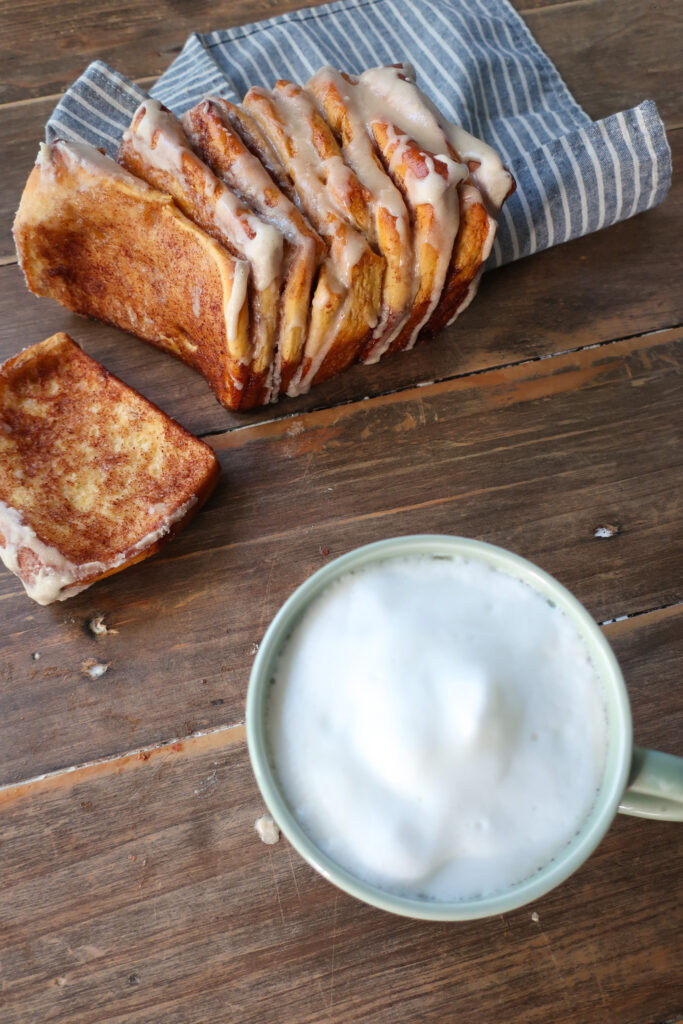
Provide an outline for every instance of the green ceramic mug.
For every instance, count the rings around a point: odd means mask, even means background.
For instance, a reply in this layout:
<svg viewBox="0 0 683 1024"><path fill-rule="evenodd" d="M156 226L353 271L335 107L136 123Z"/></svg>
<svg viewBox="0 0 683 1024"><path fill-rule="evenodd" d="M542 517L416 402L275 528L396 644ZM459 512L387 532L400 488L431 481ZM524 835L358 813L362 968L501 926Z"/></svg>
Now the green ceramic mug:
<svg viewBox="0 0 683 1024"><path fill-rule="evenodd" d="M467 920L501 914L529 903L555 887L580 867L601 841L617 812L652 818L683 821L683 758L633 746L629 701L620 668L602 632L584 608L559 582L525 559L487 543L452 536L420 535L385 540L354 550L323 567L295 591L272 621L255 659L248 690L246 718L248 746L255 777L272 816L291 844L318 872L341 889L372 906L409 917L441 921ZM308 605L335 580L349 572L389 558L417 555L464 558L481 561L526 583L562 609L581 634L602 683L608 718L608 749L602 781L595 804L577 835L554 859L532 877L494 896L453 902L401 897L358 879L320 850L299 824L280 789L268 748L266 722L269 685L279 654Z"/></svg>

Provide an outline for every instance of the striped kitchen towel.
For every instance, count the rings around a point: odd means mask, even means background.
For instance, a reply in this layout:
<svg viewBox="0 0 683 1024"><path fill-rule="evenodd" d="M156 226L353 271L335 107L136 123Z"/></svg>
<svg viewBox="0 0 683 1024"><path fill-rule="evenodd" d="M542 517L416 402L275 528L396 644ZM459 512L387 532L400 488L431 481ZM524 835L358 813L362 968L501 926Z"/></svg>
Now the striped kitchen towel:
<svg viewBox="0 0 683 1024"><path fill-rule="evenodd" d="M180 55L148 92L179 115L211 92L238 102L250 85L271 86L280 77L303 83L321 66L328 64L356 73L375 65L407 61L417 69L418 82L447 117L496 147L517 180L517 190L506 204L489 266L497 266L617 222L656 205L665 197L671 181L671 157L662 122L652 100L594 123L576 103L554 67L507 0L341 0L321 6L287 13L261 22L189 37ZM98 60L66 91L46 125L47 141L60 137L90 142L115 155L122 134L146 92Z"/></svg>

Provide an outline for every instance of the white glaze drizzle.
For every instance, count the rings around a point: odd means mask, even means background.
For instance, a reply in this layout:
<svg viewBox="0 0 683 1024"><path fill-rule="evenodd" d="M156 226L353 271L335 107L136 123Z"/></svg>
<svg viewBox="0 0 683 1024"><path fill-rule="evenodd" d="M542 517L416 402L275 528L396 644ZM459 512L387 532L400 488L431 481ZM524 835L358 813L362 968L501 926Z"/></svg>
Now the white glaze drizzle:
<svg viewBox="0 0 683 1024"><path fill-rule="evenodd" d="M90 173L101 174L118 179L141 191L154 191L147 183L141 180L96 148L86 143L75 142L58 139L49 144L40 142L36 164L44 174L54 171L54 153L59 154L67 167L73 171L80 167Z"/></svg>
<svg viewBox="0 0 683 1024"><path fill-rule="evenodd" d="M404 64L397 67L378 67L365 71L348 90L359 94L355 105L359 115L371 128L373 121L388 122L395 127L393 142L397 131L405 135L404 145L411 138L424 150L433 154L449 168L449 178L453 170L450 165L449 143L461 161L478 163L472 172L463 164L460 179L456 183L459 189L461 209L482 197L488 209L489 228L482 252L482 264L488 259L497 228L495 218L512 184L512 177L504 167L498 153L486 143L447 121L415 83L415 72L411 65ZM411 205L427 202L435 206L441 223L448 212L444 206L444 178L431 173L419 181L406 179L406 188ZM467 295L449 322L453 321L466 307L474 296L480 277L479 273L468 287ZM408 347L412 347L421 328L437 305L441 287L428 313L414 332ZM372 362L380 358L395 336L395 331L372 356ZM402 159L402 144L392 156L392 167ZM447 269L440 258L439 277L443 286Z"/></svg>
<svg viewBox="0 0 683 1024"><path fill-rule="evenodd" d="M146 549L167 533L176 522L183 518L198 500L194 495L171 514L162 518L161 525L113 559L107 563L96 561L78 564L71 562L56 548L41 541L33 529L24 519L20 511L0 500L0 533L5 539L4 546L0 544L0 559L9 570L19 577L29 597L41 605L46 605L58 600L62 601L86 589L96 580L83 584L79 582L94 574L101 575L120 566ZM41 565L37 570L24 571L19 564L19 555L22 550L30 551ZM159 503L151 509L155 514L166 505Z"/></svg>
<svg viewBox="0 0 683 1024"><path fill-rule="evenodd" d="M345 293L329 328L318 344L313 353L307 345L304 351L304 358L293 378L287 391L288 396L295 397L309 392L314 378L330 351L337 337L339 327L346 315L349 305L353 300L353 293L347 290L342 280L335 273L334 255L332 260L328 260L325 265L327 280L330 289L340 295ZM345 248L343 244L332 247L341 251ZM310 362L304 374L304 367L306 359Z"/></svg>
<svg viewBox="0 0 683 1024"><path fill-rule="evenodd" d="M447 138L462 162L477 162L480 166L470 174L494 213L498 213L512 184L512 177L503 165L500 155L491 146L446 119L422 90L417 86L414 68L407 63L397 67L380 67L364 72L359 78L385 99L388 108L401 117L400 126L407 132L424 148L437 152L434 146L443 146L443 136Z"/></svg>
<svg viewBox="0 0 683 1024"><path fill-rule="evenodd" d="M319 101L328 89L334 89L339 95L344 105L348 131L342 146L343 155L361 183L370 192L373 212L377 219L382 208L393 218L402 254L413 250L409 216L399 190L378 162L367 128L365 118L358 100L359 91L337 69L326 67L319 70L308 83L307 87ZM410 313L409 305L405 314L383 341L381 348L383 352L401 330ZM374 337L379 339L385 334L387 321L392 312L389 308L384 308L374 331ZM366 362L374 361L375 350L381 346L376 346ZM379 232L375 229L373 242L378 243ZM418 283L414 280L413 297ZM409 273L413 269L406 266L405 272Z"/></svg>
<svg viewBox="0 0 683 1024"><path fill-rule="evenodd" d="M339 325L346 313L353 296L353 270L370 247L365 238L352 224L343 200L352 172L339 155L322 160L314 144L312 117L317 111L310 97L296 86L289 83L272 94L255 86L250 93L267 98L284 126L287 136L294 144L294 152L288 153L287 169L294 182L302 207L314 226L330 245L330 251L325 266L328 284L340 294L347 293L324 336L317 340L315 351L311 351L310 332L305 345L301 363L287 390L289 396L306 393L337 338ZM260 119L258 104L251 104L248 108L269 138L273 130ZM374 329L378 317L367 326ZM309 366L305 374L303 370L305 363ZM315 312L315 295L312 307ZM272 139L277 149L277 140Z"/></svg>
<svg viewBox="0 0 683 1024"><path fill-rule="evenodd" d="M312 271L318 260L316 240L309 232L300 212L279 188L257 156L248 149L229 119L227 124L220 103L208 98L202 105L205 114L210 115L212 105L215 104L215 115L228 137L226 158L216 172L220 179L257 211L265 221L275 226L297 252L295 259L309 263ZM280 328L280 339L269 373L270 400L275 401L279 395L282 358L282 339L286 331L299 330L304 332L308 321L309 302L286 303L287 282L282 295L283 313ZM195 134L190 111L181 119L188 138L197 146L201 145L201 135Z"/></svg>
<svg viewBox="0 0 683 1024"><path fill-rule="evenodd" d="M417 178L409 165L403 174L409 203L413 209L423 205L430 205L434 211L429 233L425 240L436 250L437 259L430 299L422 318L414 327L410 338L405 348L410 349L414 346L420 331L435 309L442 293L459 224L459 200L457 187L467 174L467 168L451 159L448 155L440 152L429 155L427 147L389 122L387 129L387 140L390 147L394 146L389 163L391 172L404 161L406 151L412 140L423 150L427 174L422 178ZM415 245L415 277L419 282L420 266L420 251ZM392 340L391 336L379 347L378 358L382 355ZM435 167L435 158L446 172L445 178Z"/></svg>
<svg viewBox="0 0 683 1024"><path fill-rule="evenodd" d="M384 190L379 188L382 175L373 174L369 165L374 164L372 130L374 124L386 125L388 145L392 150L388 171L393 174L399 166L403 166L403 178L408 204L412 209L427 204L434 208L434 216L428 239L438 254L431 300L422 319L415 326L406 348L412 348L422 327L436 307L442 291L459 222L458 185L468 177L468 168L451 157L444 133L412 91L403 89L406 84L400 76L404 69L380 67L368 70L350 82L331 69L325 69L316 76L316 80L331 81L339 90L353 120L356 141L354 157L375 184L369 187L374 196L384 196ZM427 173L419 179L413 172L410 163L404 164L407 149L413 142L424 154ZM405 319L374 346L369 358L374 363L382 356L403 327ZM419 286L420 266L420 251L415 245L414 258L414 293ZM439 163L439 170L435 166L435 158Z"/></svg>
<svg viewBox="0 0 683 1024"><path fill-rule="evenodd" d="M350 131L350 137L343 142L342 153L362 184L371 194L373 203L384 207L395 220L402 244L410 245L409 226L407 212L401 194L389 177L378 163L366 127L366 122L359 99L359 90L347 81L337 69L326 67L319 70L306 86L318 97L329 87L334 88L342 98Z"/></svg>
<svg viewBox="0 0 683 1024"><path fill-rule="evenodd" d="M207 199L206 211L208 216L213 218L216 226L241 256L249 261L257 289L265 290L281 272L283 256L283 239L281 233L246 207L234 193L216 177L194 153L180 123L174 115L164 110L158 101L146 100L134 115L133 124L141 111L142 115L135 128L131 127L123 135L124 142L131 146L143 161L183 182L185 178L184 161L192 161L203 178L203 191Z"/></svg>
<svg viewBox="0 0 683 1024"><path fill-rule="evenodd" d="M240 153L236 154L232 150L230 156L230 169L222 168L220 176L226 185L257 210L261 217L273 225L287 240L296 245L306 244L313 246L313 241L302 234L297 225L300 214L294 205L279 189L259 159L243 145ZM192 140L191 121L183 119L183 123L188 136ZM233 126L227 125L224 130L231 135L237 134ZM207 100L204 105L208 110L211 101ZM268 194L271 203L265 201Z"/></svg>
<svg viewBox="0 0 683 1024"><path fill-rule="evenodd" d="M310 98L296 86L289 85L272 94L256 88L251 90L254 94L266 96L273 105L284 124L288 137L294 142L295 152L289 156L289 170L305 211L319 232L331 243L338 229L338 221L342 220L347 226L347 238L352 255L346 256L337 270L346 287L352 284L351 271L368 247L365 239L349 221L349 216L341 200L346 188L351 171L338 155L322 161L313 143L311 114L315 109ZM258 119L258 108L252 111Z"/></svg>
<svg viewBox="0 0 683 1024"><path fill-rule="evenodd" d="M249 264L246 260L235 259L230 295L224 311L227 338L229 344L237 335L240 316L247 301L250 270ZM233 383L239 389L243 388L241 383L233 377ZM245 365L249 363L249 358L243 358L239 361Z"/></svg>

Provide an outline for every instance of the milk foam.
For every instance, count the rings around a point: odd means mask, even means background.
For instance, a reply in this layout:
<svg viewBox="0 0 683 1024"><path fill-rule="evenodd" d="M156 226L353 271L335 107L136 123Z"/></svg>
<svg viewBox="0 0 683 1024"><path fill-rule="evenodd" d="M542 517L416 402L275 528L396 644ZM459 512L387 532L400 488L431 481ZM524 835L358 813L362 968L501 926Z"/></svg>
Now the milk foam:
<svg viewBox="0 0 683 1024"><path fill-rule="evenodd" d="M391 892L438 900L462 900L498 893L529 877L559 854L587 818L599 787L606 757L607 722L600 682L584 644L571 621L530 586L479 561L411 556L389 559L338 579L309 607L287 642L277 665L268 712L268 736L275 769L289 806L307 833L326 854L355 875Z"/></svg>

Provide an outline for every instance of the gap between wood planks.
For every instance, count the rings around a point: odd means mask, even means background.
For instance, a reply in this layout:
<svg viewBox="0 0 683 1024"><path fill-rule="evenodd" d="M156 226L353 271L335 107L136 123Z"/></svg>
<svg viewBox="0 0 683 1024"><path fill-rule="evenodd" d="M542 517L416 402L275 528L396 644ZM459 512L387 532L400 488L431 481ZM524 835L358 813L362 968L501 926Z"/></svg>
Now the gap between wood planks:
<svg viewBox="0 0 683 1024"><path fill-rule="evenodd" d="M445 391L459 390L468 385L471 377L495 376L509 370L508 383L512 384L527 367L543 361L556 361L558 370L562 370L572 356L580 356L593 350L620 345L624 346L623 356L628 356L639 349L639 342L645 349L656 345L660 335L672 334L671 341L676 340L677 332L682 331L683 325L675 325L616 339L578 347L551 354L531 357L522 360L453 375L438 380L428 381L388 390L378 394L308 409L299 413L295 411L282 416L206 433L199 436L225 439L224 443L217 448L221 451L248 443L252 439L281 435L290 431L301 433L307 428L327 425L332 417L335 424L341 418L353 415L354 411L369 402L375 407L403 401L414 392L421 396L436 395Z"/></svg>
<svg viewBox="0 0 683 1024"><path fill-rule="evenodd" d="M457 381L464 381L477 376L512 369L519 369L538 362L573 355L630 341L644 340L664 333L677 331L683 328L683 322L671 325L586 345L578 346L507 362L444 376L428 381L413 383L379 392L375 395L361 398L354 397L331 404L323 404L309 408L301 412L295 410L264 420L197 433L197 436L203 439L252 430L266 425L282 424L290 420L303 419L330 409L349 409L354 406L370 401L375 402L379 399L390 399L394 396L407 396L410 392L444 385Z"/></svg>
<svg viewBox="0 0 683 1024"><path fill-rule="evenodd" d="M24 780L0 785L0 811L22 797L38 792L43 793L114 771L118 774L133 769L151 760L168 761L180 755L191 757L222 749L227 745L246 744L246 726L244 721L215 727L179 737L174 737L159 743L142 746L126 752L110 755L83 763L58 769ZM608 639L623 634L633 621L651 616L651 622L663 621L674 616L683 608L683 601L642 610L599 623Z"/></svg>

